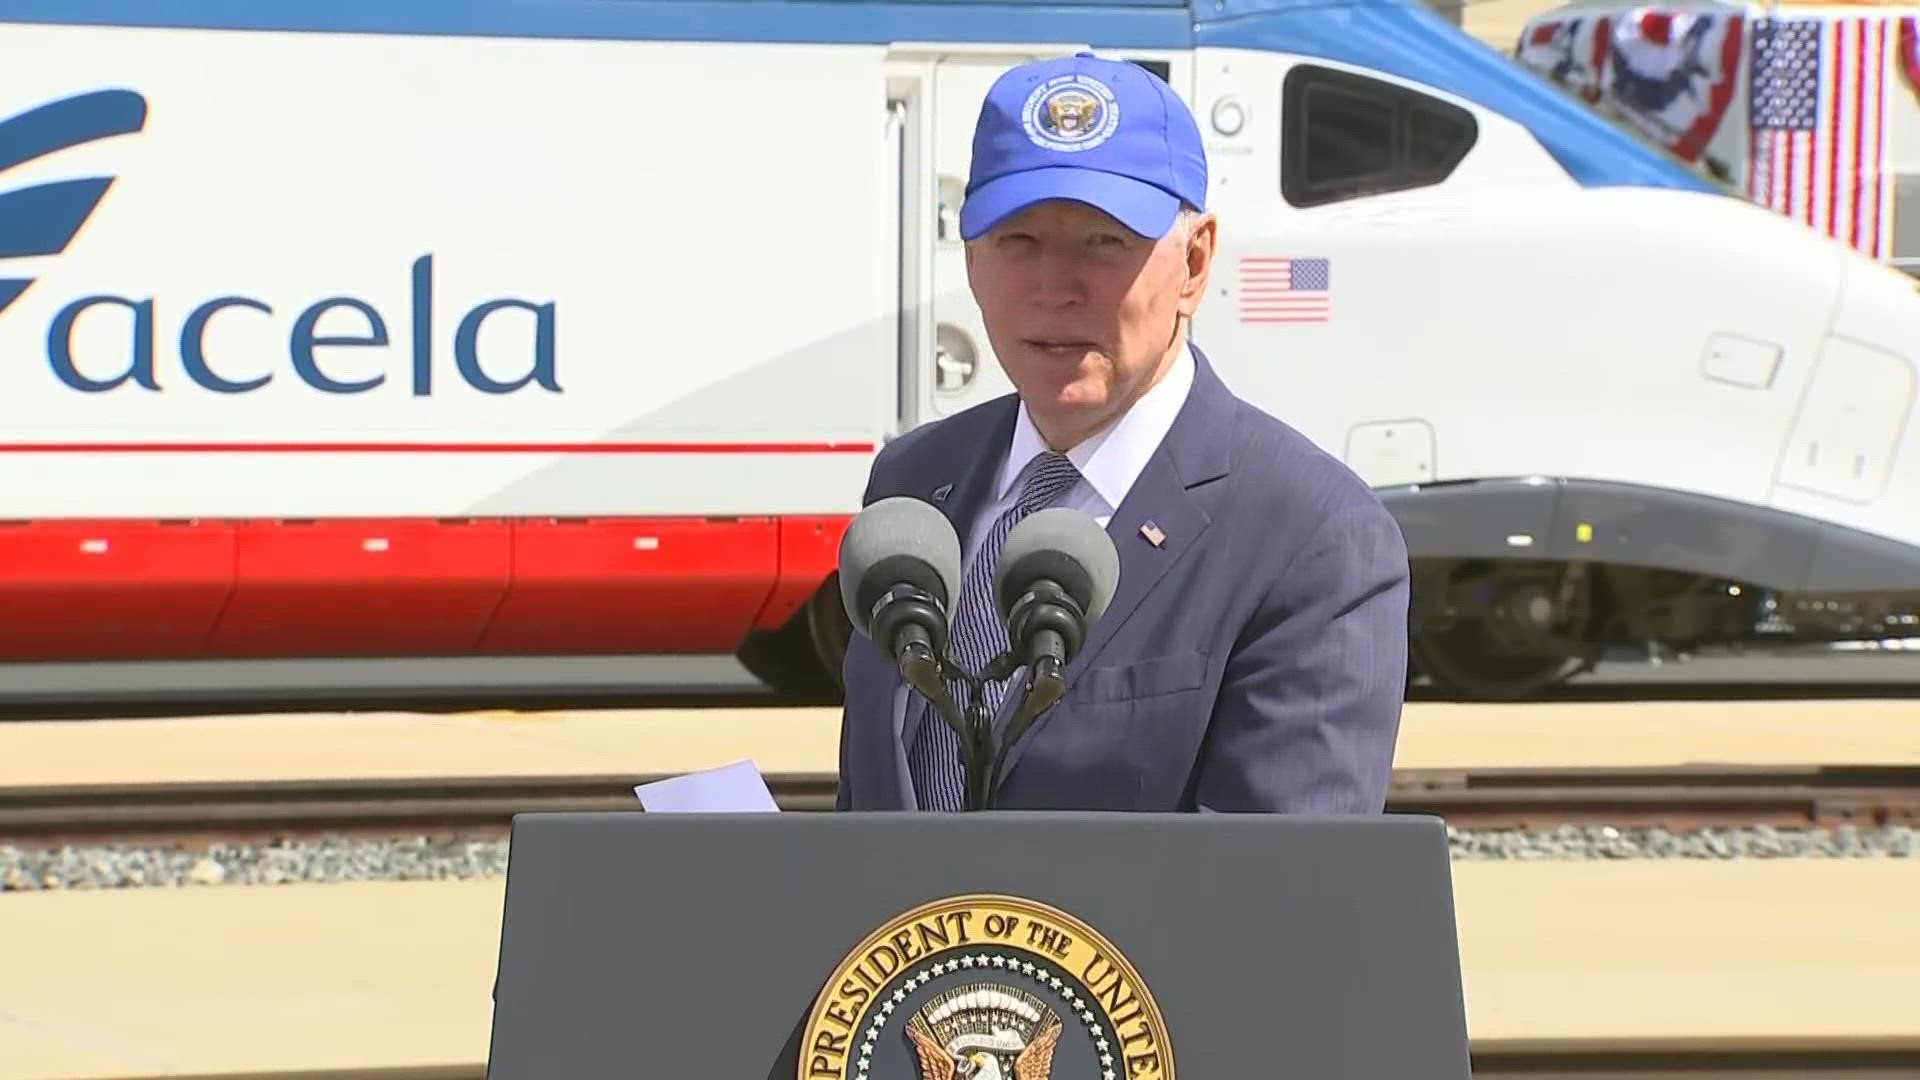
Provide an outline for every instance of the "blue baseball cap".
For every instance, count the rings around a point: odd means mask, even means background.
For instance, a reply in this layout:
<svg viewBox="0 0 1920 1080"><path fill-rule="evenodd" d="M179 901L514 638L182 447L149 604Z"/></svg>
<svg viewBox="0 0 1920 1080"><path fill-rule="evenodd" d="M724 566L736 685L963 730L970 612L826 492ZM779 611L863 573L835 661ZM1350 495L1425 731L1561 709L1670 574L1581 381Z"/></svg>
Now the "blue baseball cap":
<svg viewBox="0 0 1920 1080"><path fill-rule="evenodd" d="M1060 199L1078 201L1105 211L1137 234L1156 239L1168 233L1183 203L1204 210L1209 174L1198 125L1186 105L1161 78L1137 64L1100 59L1084 51L1074 56L1024 64L1001 75L986 94L973 137L971 172L960 214L960 236L972 241L1003 220L1039 202Z"/></svg>

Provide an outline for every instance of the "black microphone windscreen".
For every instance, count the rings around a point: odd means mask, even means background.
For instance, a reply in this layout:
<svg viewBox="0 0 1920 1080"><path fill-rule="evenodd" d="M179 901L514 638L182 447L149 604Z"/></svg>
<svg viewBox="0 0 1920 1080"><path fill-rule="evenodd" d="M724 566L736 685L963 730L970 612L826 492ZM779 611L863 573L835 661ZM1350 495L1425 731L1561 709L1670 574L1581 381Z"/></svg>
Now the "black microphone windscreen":
<svg viewBox="0 0 1920 1080"><path fill-rule="evenodd" d="M1037 511L1022 520L1009 532L995 576L995 594L1001 618L1007 618L1012 606L1036 579L1049 579L1060 585L1084 608L1088 628L1100 618L1116 590L1120 574L1118 550L1107 533L1092 516L1071 508L1059 507Z"/></svg>
<svg viewBox="0 0 1920 1080"><path fill-rule="evenodd" d="M861 634L868 634L873 606L889 588L908 583L932 595L950 613L960 588L961 550L957 532L943 513L925 501L905 495L878 500L858 513L844 534L839 548L839 583L843 601L852 624Z"/></svg>

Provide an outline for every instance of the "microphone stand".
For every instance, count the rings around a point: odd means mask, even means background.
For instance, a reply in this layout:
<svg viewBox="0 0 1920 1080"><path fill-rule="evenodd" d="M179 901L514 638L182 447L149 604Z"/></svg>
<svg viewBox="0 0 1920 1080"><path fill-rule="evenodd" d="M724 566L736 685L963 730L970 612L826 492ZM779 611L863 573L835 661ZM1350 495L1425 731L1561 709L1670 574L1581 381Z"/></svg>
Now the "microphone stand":
<svg viewBox="0 0 1920 1080"><path fill-rule="evenodd" d="M1064 658L1078 651L1084 632L1084 617L1079 603L1054 581L1035 581L1007 615L1010 636L1026 642L1030 654L1034 656L1014 714L1009 720L1004 738L995 751L988 785L982 794L983 804L990 807L995 803L1005 752L1025 733L1029 726L1064 694ZM1010 669L1018 663L1017 659L1004 656Z"/></svg>
<svg viewBox="0 0 1920 1080"><path fill-rule="evenodd" d="M1019 702L1014 714L1009 720L1004 737L995 750L987 788L983 793L983 804L990 808L996 804L1000 777L1006 752L1025 732L1035 719L1054 704L1064 694L1063 665L1058 658L1046 654L1038 659L1021 689Z"/></svg>
<svg viewBox="0 0 1920 1080"><path fill-rule="evenodd" d="M953 657L937 658L927 643L908 643L901 666L905 680L923 696L960 739L965 773L963 811L979 811L993 808L997 799L999 778L1008 748L1065 692L1061 659L1051 655L1040 656L1020 690L1020 699L1003 737L996 745L992 735L993 716L984 704L985 683L1009 678L1020 666L1018 653L1004 651L978 673L970 672ZM971 690L964 711L955 701L946 684L949 677L963 683Z"/></svg>
<svg viewBox="0 0 1920 1080"><path fill-rule="evenodd" d="M950 656L936 658L929 644L915 641L906 645L900 667L904 677L927 701L960 738L964 768L963 811L980 811L990 807L1005 744L996 751L992 734L992 716L984 703L985 684L1009 677L1017 668L1019 658L1010 651L1004 652L976 674ZM955 701L946 684L949 677L966 685L971 692L964 711ZM1020 726L1022 731L1031 720L1030 716Z"/></svg>

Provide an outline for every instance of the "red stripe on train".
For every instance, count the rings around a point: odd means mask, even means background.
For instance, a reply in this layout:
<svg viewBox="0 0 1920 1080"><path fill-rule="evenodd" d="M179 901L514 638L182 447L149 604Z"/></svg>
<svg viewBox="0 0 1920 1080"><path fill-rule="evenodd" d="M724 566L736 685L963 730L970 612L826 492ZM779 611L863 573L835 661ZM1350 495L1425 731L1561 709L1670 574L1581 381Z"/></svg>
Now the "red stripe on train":
<svg viewBox="0 0 1920 1080"><path fill-rule="evenodd" d="M403 442L0 442L0 453L197 453L349 453L508 454L519 453L602 454L749 454L872 453L876 446L872 443L807 442L739 443L608 442L489 442L419 443Z"/></svg>
<svg viewBox="0 0 1920 1080"><path fill-rule="evenodd" d="M730 652L755 628L776 628L795 612L833 571L848 516L821 517L524 519L335 519L312 521L48 521L0 526L0 660L259 657L521 655Z"/></svg>

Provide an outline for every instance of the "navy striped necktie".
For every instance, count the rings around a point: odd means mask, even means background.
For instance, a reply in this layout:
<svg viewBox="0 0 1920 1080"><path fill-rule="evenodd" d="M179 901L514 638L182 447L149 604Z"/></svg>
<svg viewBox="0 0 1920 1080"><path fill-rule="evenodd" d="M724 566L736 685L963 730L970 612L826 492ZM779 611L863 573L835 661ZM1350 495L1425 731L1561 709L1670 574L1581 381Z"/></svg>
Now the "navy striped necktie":
<svg viewBox="0 0 1920 1080"><path fill-rule="evenodd" d="M997 616L992 596L993 576L1010 530L1024 517L1051 504L1082 478L1076 467L1063 455L1048 451L1035 458L1015 504L994 520L964 577L951 631L950 653L968 672L979 672L1009 647L1005 628ZM930 704L920 723L910 757L910 767L920 809L958 811L963 807L964 760L958 735ZM996 712L1009 686L1008 679L985 684L985 703L989 716ZM963 713L971 699L971 685L954 679L948 687Z"/></svg>

